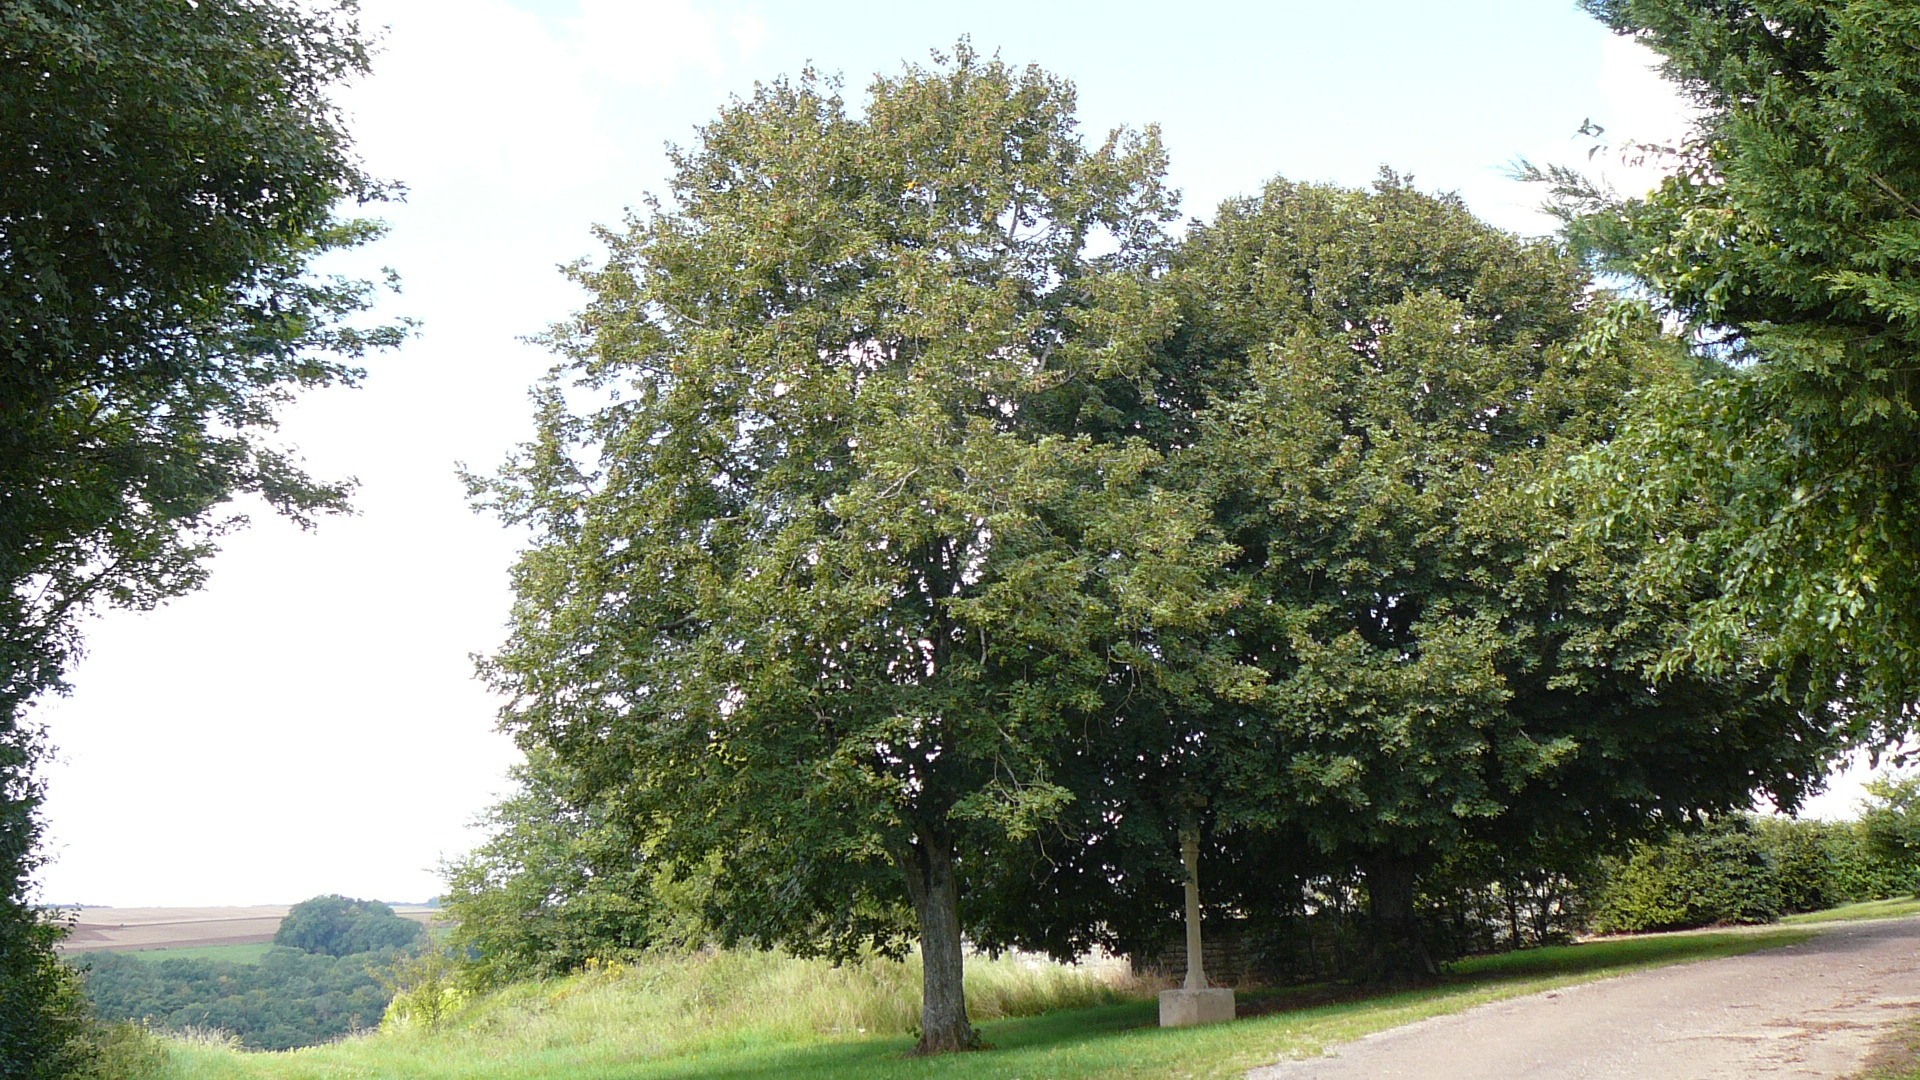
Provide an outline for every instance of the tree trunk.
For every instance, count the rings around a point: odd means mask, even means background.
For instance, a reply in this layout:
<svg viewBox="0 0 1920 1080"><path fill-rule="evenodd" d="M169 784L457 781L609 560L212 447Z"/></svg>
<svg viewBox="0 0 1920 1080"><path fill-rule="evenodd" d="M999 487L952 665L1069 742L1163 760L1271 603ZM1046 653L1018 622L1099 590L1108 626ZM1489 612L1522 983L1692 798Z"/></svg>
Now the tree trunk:
<svg viewBox="0 0 1920 1080"><path fill-rule="evenodd" d="M925 1055L973 1049L979 1047L979 1036L968 1020L964 994L962 941L958 905L958 884L951 845L922 836L899 859L918 918L923 968L923 1000L921 1034L914 1053Z"/></svg>
<svg viewBox="0 0 1920 1080"><path fill-rule="evenodd" d="M1375 856L1363 864L1367 889L1371 938L1369 977L1392 981L1430 978L1438 975L1438 969L1426 947L1415 907L1415 889L1419 861L1402 856Z"/></svg>

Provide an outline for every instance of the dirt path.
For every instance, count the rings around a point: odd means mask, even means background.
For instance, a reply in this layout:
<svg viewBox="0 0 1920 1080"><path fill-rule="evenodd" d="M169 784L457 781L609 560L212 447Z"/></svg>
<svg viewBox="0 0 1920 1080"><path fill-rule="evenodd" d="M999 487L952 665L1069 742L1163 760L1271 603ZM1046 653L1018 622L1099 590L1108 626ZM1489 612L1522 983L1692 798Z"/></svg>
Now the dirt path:
<svg viewBox="0 0 1920 1080"><path fill-rule="evenodd" d="M1327 1056L1255 1069L1248 1080L1387 1080L1399 1077L1446 1080L1709 1080L1761 1077L1797 1080L1833 1080L1858 1070L1873 1040L1891 1024L1920 1008L1920 918L1842 924L1803 944L1730 958L1667 967L1494 1004L1393 1029L1339 1047Z"/></svg>

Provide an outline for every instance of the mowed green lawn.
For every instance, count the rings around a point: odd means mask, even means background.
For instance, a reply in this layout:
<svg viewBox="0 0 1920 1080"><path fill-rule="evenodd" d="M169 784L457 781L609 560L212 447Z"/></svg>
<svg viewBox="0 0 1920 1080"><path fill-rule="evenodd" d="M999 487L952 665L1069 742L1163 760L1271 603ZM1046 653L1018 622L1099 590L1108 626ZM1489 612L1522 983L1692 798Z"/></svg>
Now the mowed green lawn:
<svg viewBox="0 0 1920 1080"><path fill-rule="evenodd" d="M349 1077L417 1077L426 1080L894 1080L1229 1077L1285 1057L1310 1055L1371 1032L1491 1001L1657 965L1731 955L1807 940L1815 930L1772 928L1622 938L1472 960L1459 965L1445 985L1371 997L1318 987L1242 997L1242 1020L1203 1028L1159 1030L1154 1000L1134 999L982 1023L987 1051L928 1059L911 1058L909 1035L821 1034L817 1020L798 1025L782 1012L803 994L781 985L776 960L741 962L730 983L690 988L674 979L710 979L701 971L678 977L667 964L511 988L497 999L478 1002L439 1030L399 1029L285 1054L245 1054L207 1043L170 1043L171 1073L179 1080L344 1080ZM745 988L745 979L761 979L768 989Z"/></svg>
<svg viewBox="0 0 1920 1080"><path fill-rule="evenodd" d="M1920 914L1920 896L1908 896L1849 904L1825 910L1787 916L1781 920L1783 924L1792 925L1816 924L1837 921L1894 918Z"/></svg>

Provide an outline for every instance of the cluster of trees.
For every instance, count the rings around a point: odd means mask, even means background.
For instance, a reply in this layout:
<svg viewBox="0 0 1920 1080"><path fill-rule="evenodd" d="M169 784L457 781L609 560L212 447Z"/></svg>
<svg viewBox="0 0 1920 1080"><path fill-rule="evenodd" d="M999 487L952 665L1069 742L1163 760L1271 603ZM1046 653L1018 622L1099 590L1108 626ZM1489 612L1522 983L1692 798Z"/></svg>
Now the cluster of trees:
<svg viewBox="0 0 1920 1080"><path fill-rule="evenodd" d="M961 939L1066 952L1157 941L1176 912L1175 836L1201 831L1214 910L1317 912L1334 881L1360 883L1374 971L1430 970L1421 890L1462 868L1518 883L1649 830L1741 809L1756 791L1791 807L1838 747L1906 735L1920 700L1915 354L1920 22L1891 0L1587 0L1596 15L1657 49L1701 116L1667 180L1648 198L1623 200L1555 171L1568 245L1518 242L1390 174L1368 192L1277 182L1178 236L1154 131L1081 137L1069 84L970 52L873 83L863 112L817 75L759 86L673 156L672 196L605 234L608 260L576 271L591 303L550 339L565 361L539 393L538 438L476 495L536 538L516 567L512 637L486 667L529 759L529 795L506 814L533 824L475 854L455 892L494 906L475 934L523 922L545 935L513 964L564 963L588 942L674 932L676 904L722 939L833 953L919 942L927 973L922 1049L972 1045L960 989ZM354 381L353 358L399 333L349 328L368 286L310 276L312 259L378 232L335 212L389 192L355 163L327 87L367 66L351 4L21 0L0 11L0 229L0 1059L13 1076L62 1075L83 1051L75 993L27 896L39 832L30 700L58 688L90 606L152 604L196 586L234 495L253 492L298 521L343 505L346 487L309 478L270 442L274 410L294 388ZM1591 288L1594 268L1636 281L1631 300Z"/></svg>
<svg viewBox="0 0 1920 1080"><path fill-rule="evenodd" d="M427 934L424 924L396 915L389 905L381 902L348 898L337 894L326 894L294 905L276 930L273 944L313 953L337 957L388 949L405 948L419 943Z"/></svg>
<svg viewBox="0 0 1920 1080"><path fill-rule="evenodd" d="M1592 0L1594 13L1652 45L1704 110L1672 180L1645 200L1618 200L1567 173L1550 173L1572 243L1524 242L1389 173L1367 191L1277 181L1176 237L1154 130L1081 138L1070 85L969 51L871 83L862 112L817 74L760 85L674 153L670 196L602 235L608 258L573 271L590 302L548 339L563 360L537 392L537 436L497 476L469 478L478 502L528 530L509 642L484 665L530 764L503 836L454 868L452 905L475 913L468 940L512 972L644 941L678 895L719 940L834 954L917 941L925 966L922 1052L974 1044L959 991L962 940L1074 955L1095 944L1132 951L1168 937L1178 910L1177 835L1203 833L1208 906L1218 914L1312 915L1329 904L1329 883L1358 882L1372 973L1432 972L1419 897L1445 873L1524 883L1642 836L1743 811L1759 793L1791 809L1843 746L1905 735L1920 699L1913 565L1912 209L1915 23L1876 0L1720 4L1704 0ZM1596 267L1633 278L1628 297L1594 287Z"/></svg>
<svg viewBox="0 0 1920 1080"><path fill-rule="evenodd" d="M0 1076L67 1077L90 1059L83 997L53 952L59 931L31 901L32 876L39 862L41 788L34 769L47 749L27 710L36 697L60 691L87 611L103 606L145 608L198 587L218 535L242 523L229 502L248 493L299 523L344 507L349 485L312 479L272 437L275 412L297 389L356 381L355 357L397 340L400 328L354 329L347 320L370 300L369 284L308 273L320 255L371 241L379 226L338 216L342 210L391 193L356 162L330 90L343 78L367 71L368 51L351 2L297 4L258 0L99 0L11 0L0 8Z"/></svg>
<svg viewBox="0 0 1920 1080"><path fill-rule="evenodd" d="M319 1044L378 1026L393 994L382 976L398 955L392 948L338 956L277 946L254 963L185 958L145 959L138 953L95 953L85 961L84 984L100 1021L128 1022L171 1031L216 1031L229 1034L250 1050L283 1050Z"/></svg>
<svg viewBox="0 0 1920 1080"><path fill-rule="evenodd" d="M170 957L154 960L137 953L94 952L82 962L86 989L100 1021L133 1023L169 1030L215 1030L230 1034L250 1049L277 1050L314 1045L378 1026L397 986L396 974L427 940L423 925L396 915L387 904L328 894L293 905L275 934L274 947L256 962Z"/></svg>

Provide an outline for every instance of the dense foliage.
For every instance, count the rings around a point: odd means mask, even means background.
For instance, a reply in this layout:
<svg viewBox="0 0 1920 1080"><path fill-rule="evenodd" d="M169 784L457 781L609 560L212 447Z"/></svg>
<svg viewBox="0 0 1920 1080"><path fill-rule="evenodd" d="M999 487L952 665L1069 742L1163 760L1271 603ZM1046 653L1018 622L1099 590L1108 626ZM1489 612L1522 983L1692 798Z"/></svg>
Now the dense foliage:
<svg viewBox="0 0 1920 1080"><path fill-rule="evenodd" d="M1371 971L1432 973L1421 897L1461 896L1453 911L1507 907L1507 937L1519 939L1521 899L1561 920L1574 871L1631 837L1746 808L1758 791L1790 808L1818 779L1840 739L1821 713L1774 691L1795 674L1765 664L1670 666L1690 616L1723 597L1709 572L1645 589L1645 566L1711 533L1725 514L1711 491L1613 533L1582 532L1583 481L1549 482L1620 437L1634 398L1688 393L1722 375L1635 305L1594 291L1587 268L1548 242L1524 242L1389 174L1369 192L1277 181L1170 242L1154 141L1117 134L1096 152L1078 142L1066 84L961 51L941 69L879 80L860 118L812 74L733 104L675 159L674 199L608 236L608 264L577 271L593 300L551 339L567 362L538 393L540 434L479 497L537 537L517 567L514 633L488 667L536 773L493 844L456 868L456 900L479 918L471 938L508 970L532 971L649 941L666 881L684 880L719 937L846 955L861 942L897 943L911 916L928 960L926 1050L968 1045L957 993L959 931L990 947L1148 947L1177 920L1176 835L1203 828L1213 909L1297 920L1350 896L1366 908Z"/></svg>
<svg viewBox="0 0 1920 1080"><path fill-rule="evenodd" d="M1642 602L1620 586L1642 549L1619 548L1545 568L1536 557L1544 541L1571 526L1566 511L1531 494L1571 457L1612 437L1632 392L1686 377L1687 365L1648 323L1614 322L1605 298L1590 297L1585 271L1546 243L1522 241L1475 220L1457 200L1428 197L1389 176L1368 193L1275 182L1260 198L1231 202L1190 238L1181 263L1200 296L1183 349L1231 378L1200 418L1201 438L1189 459L1239 557L1227 569L1247 600L1223 624L1245 662L1267 673L1264 693L1209 724L1221 823L1276 833L1364 874L1381 945L1405 954L1380 958L1385 967L1431 970L1414 933L1413 894L1420 874L1477 838L1515 852L1594 847L1697 810L1742 810L1759 788L1791 804L1822 775L1828 745L1818 721L1768 697L1765 681L1656 675L1654 666L1683 615L1676 607Z"/></svg>
<svg viewBox="0 0 1920 1080"><path fill-rule="evenodd" d="M338 206L384 195L352 158L329 87L367 67L367 49L349 3L300 5L261 0L11 1L0 7L0 981L0 1076L64 1073L70 1029L55 1015L68 999L28 894L39 830L33 763L43 751L24 712L33 697L56 689L78 647L79 617L94 605L149 606L198 586L215 537L241 520L222 508L238 494L252 494L297 521L343 506L347 486L311 479L270 438L275 410L298 388L354 381L353 358L395 338L395 330L355 331L341 321L368 303L368 284L309 276L318 255L371 240L375 225L335 217Z"/></svg>
<svg viewBox="0 0 1920 1080"><path fill-rule="evenodd" d="M1882 777L1867 785L1868 798L1864 806L1860 826L1864 838L1876 857L1888 861L1920 865L1920 775L1901 778Z"/></svg>
<svg viewBox="0 0 1920 1080"><path fill-rule="evenodd" d="M1606 268L1630 276L1731 366L1709 381L1650 394L1621 441L1588 463L1591 475L1610 481L1592 528L1598 537L1641 528L1670 509L1705 497L1722 508L1716 527L1659 550L1644 568L1638 588L1674 591L1695 574L1713 574L1725 588L1694 603L1673 662L1715 672L1774 666L1782 690L1820 709L1834 703L1850 735L1867 742L1897 741L1920 715L1920 474L1920 139L1920 10L1905 0L1586 0L1595 15L1659 53L1663 71L1700 109L1693 130L1681 147L1651 148L1675 168L1672 176L1645 198L1617 200L1564 172L1557 176L1572 239Z"/></svg>
<svg viewBox="0 0 1920 1080"><path fill-rule="evenodd" d="M1700 832L1679 835L1664 842L1641 846L1612 870L1596 901L1593 928L1598 932L1669 930L1709 925L1772 922L1785 912L1775 866L1753 825L1743 817L1723 818Z"/></svg>
<svg viewBox="0 0 1920 1080"><path fill-rule="evenodd" d="M1153 488L1151 446L1091 437L1101 381L1140 377L1164 314L1145 287L1170 208L1156 139L1122 132L1089 147L1075 129L1071 87L1037 70L1017 71L961 48L939 66L874 81L865 115L851 115L832 84L813 75L765 84L728 107L674 158L673 207L656 206L611 235L606 265L578 271L591 303L552 337L567 362L539 394L538 437L481 495L537 538L513 571L517 595L511 638L487 669L512 702L503 719L528 750L552 753L579 787L576 804L600 803L645 826L658 860L711 874L709 913L723 937L840 955L917 936L925 964L924 1051L972 1044L961 993L962 886L991 876L996 852L1047 824L1069 796L1053 775L1086 728L1111 723L1116 699L1192 663L1159 646L1162 628L1196 624L1219 602L1196 569L1218 552L1192 502Z"/></svg>
<svg viewBox="0 0 1920 1080"><path fill-rule="evenodd" d="M401 948L418 943L426 934L426 928L418 922L396 915L390 906L381 902L353 899L330 893L293 905L277 929L272 942L277 945L337 957L386 949Z"/></svg>
<svg viewBox="0 0 1920 1080"><path fill-rule="evenodd" d="M678 876L647 854L647 838L604 800L583 805L573 803L573 784L550 755L536 751L515 772L520 790L487 813L493 836L472 851L443 865L447 889L442 898L452 946L470 959L463 976L477 987L496 987L519 979L547 977L577 970L589 961L630 956L650 947L687 947L705 941L708 884L698 868Z"/></svg>
<svg viewBox="0 0 1920 1080"><path fill-rule="evenodd" d="M1600 933L1666 930L1725 924L1770 922L1784 915L1818 910L1847 903L1913 894L1920 886L1920 862L1911 853L1890 852L1876 845L1868 821L1833 823L1735 815L1712 820L1700 828L1634 846L1625 855L1604 859L1590 887L1592 902L1591 929Z"/></svg>
<svg viewBox="0 0 1920 1080"><path fill-rule="evenodd" d="M983 939L1018 943L1025 927L1063 956L1094 942L1134 952L1177 931L1176 874L1164 864L1185 798L1205 796L1207 893L1219 914L1317 925L1350 892L1366 910L1367 970L1433 972L1432 932L1466 947L1485 936L1418 913L1423 902L1463 910L1496 881L1505 899L1558 882L1597 853L1699 811L1740 811L1760 789L1791 806L1820 776L1834 740L1820 720L1772 697L1765 677L1657 673L1684 610L1625 588L1646 547L1626 540L1546 563L1539 553L1575 526L1568 502L1539 499L1533 490L1575 456L1612 438L1634 392L1695 377L1692 361L1650 321L1590 290L1586 270L1547 243L1524 241L1479 222L1455 199L1427 195L1389 174L1369 192L1277 181L1190 232L1164 285L1177 301L1178 330L1158 352L1152 428L1172 432L1163 483L1203 495L1233 552L1214 582L1240 601L1211 620L1213 647L1254 677L1178 701L1140 691L1059 775L1073 795L1068 835L1046 837L1042 875L1015 882Z"/></svg>
<svg viewBox="0 0 1920 1080"><path fill-rule="evenodd" d="M234 1035L248 1049L281 1050L323 1043L355 1031L372 1029L380 1023L391 993L380 977L398 954L391 948L337 957L277 946L255 963L185 958L147 959L138 953L92 953L82 962L87 991L101 1020L142 1023L170 1031L215 1030Z"/></svg>

